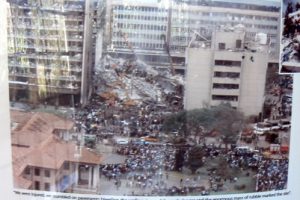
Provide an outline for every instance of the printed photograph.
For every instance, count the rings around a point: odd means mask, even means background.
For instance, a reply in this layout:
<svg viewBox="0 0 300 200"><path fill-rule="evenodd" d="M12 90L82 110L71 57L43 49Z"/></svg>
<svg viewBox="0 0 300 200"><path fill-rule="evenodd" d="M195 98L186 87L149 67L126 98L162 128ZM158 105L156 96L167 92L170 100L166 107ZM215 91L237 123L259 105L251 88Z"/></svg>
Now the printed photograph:
<svg viewBox="0 0 300 200"><path fill-rule="evenodd" d="M281 2L276 0L254 0L250 1L226 0L7 0L8 19L8 53L13 181L15 189L85 194L128 196L197 196L277 191L287 189L290 145L291 115L293 83L292 75L279 75L279 67ZM284 40L292 42L297 36L289 27ZM299 58L291 56L288 62Z"/></svg>
<svg viewBox="0 0 300 200"><path fill-rule="evenodd" d="M280 73L299 73L300 71L300 0L283 0L282 13L282 19L281 23L282 23L281 53L281 68Z"/></svg>

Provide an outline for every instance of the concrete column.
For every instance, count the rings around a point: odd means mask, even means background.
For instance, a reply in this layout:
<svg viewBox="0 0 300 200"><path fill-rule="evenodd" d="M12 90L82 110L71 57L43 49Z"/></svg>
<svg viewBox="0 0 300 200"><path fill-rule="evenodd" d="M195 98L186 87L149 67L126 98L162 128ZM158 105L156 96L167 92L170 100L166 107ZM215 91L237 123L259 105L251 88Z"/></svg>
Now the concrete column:
<svg viewBox="0 0 300 200"><path fill-rule="evenodd" d="M39 98L37 91L30 91L29 89L29 102L33 103L34 105L38 104Z"/></svg>
<svg viewBox="0 0 300 200"><path fill-rule="evenodd" d="M79 163L76 163L75 166L75 186L79 185L78 184L79 176Z"/></svg>
<svg viewBox="0 0 300 200"><path fill-rule="evenodd" d="M92 186L92 175L93 177L92 172L93 174L92 169L94 167L90 166L89 166L88 173L88 187L91 188Z"/></svg>
<svg viewBox="0 0 300 200"><path fill-rule="evenodd" d="M94 168L93 173L94 171L93 176L93 188L97 188L97 187L99 184L99 169L98 165L96 166L94 166Z"/></svg>

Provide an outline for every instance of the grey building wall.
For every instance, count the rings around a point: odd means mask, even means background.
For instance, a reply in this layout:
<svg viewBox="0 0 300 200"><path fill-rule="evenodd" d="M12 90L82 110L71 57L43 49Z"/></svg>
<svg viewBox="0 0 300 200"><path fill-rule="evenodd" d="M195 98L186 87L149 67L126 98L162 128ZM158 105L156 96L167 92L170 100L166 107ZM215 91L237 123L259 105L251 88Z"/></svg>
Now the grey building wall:
<svg viewBox="0 0 300 200"><path fill-rule="evenodd" d="M231 106L241 111L247 116L254 115L258 115L262 110L264 99L267 65L268 67L268 47L263 45L248 45L256 51L246 50L240 47L241 42L243 44L245 40L245 33L240 31L217 31L214 35L212 43L212 48L189 48L187 51L187 59L185 81L185 98L184 105L185 109L189 110L197 108L202 108L206 106L216 106L223 102L230 103Z"/></svg>

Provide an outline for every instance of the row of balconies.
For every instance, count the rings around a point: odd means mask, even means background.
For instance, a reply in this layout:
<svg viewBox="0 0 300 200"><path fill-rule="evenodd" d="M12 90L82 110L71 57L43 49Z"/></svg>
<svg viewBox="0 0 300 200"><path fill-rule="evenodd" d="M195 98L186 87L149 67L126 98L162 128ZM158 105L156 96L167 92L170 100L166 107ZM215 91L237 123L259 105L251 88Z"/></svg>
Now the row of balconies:
<svg viewBox="0 0 300 200"><path fill-rule="evenodd" d="M8 31L11 28L25 29L42 30L48 30L63 31L61 30L70 31L83 32L83 25L75 26L62 26L55 24L50 25L32 24L28 22L27 23L23 22L21 22L19 23L9 24L8 27Z"/></svg>
<svg viewBox="0 0 300 200"><path fill-rule="evenodd" d="M78 67L73 66L67 67L67 66L55 65L43 65L43 67L45 70L49 70L58 69L61 71L73 72L77 72L78 73L82 71L81 66L76 66ZM37 68L37 64L33 63L26 64L13 61L9 61L8 66L11 68L16 68L29 69L35 69Z"/></svg>
<svg viewBox="0 0 300 200"><path fill-rule="evenodd" d="M124 15L137 16L142 16L159 17L168 17L168 13L167 11L165 12L145 12L147 13L140 11L141 12L137 11L134 11L134 12L130 10L113 10L114 14L116 15L120 14Z"/></svg>
<svg viewBox="0 0 300 200"><path fill-rule="evenodd" d="M217 21L228 22L237 22L243 24L243 23L258 24L259 24L278 25L278 21L262 20L253 19L249 19L245 18L241 19L229 17L223 17L213 16L215 17L208 16L196 15L190 14L186 16L179 16L173 15L172 17L172 21L176 21L178 19L182 19L186 21L188 23L189 19L190 20L202 21L200 20L208 21L212 21L219 22Z"/></svg>
<svg viewBox="0 0 300 200"><path fill-rule="evenodd" d="M16 48L13 44L10 44L8 47L12 49L19 48L29 49L33 49L37 52L51 51L56 52L75 52L80 53L82 52L82 48L80 47L69 46L68 49L56 46L49 46L33 45L22 45L18 44Z"/></svg>
<svg viewBox="0 0 300 200"><path fill-rule="evenodd" d="M64 61L69 62L67 61L74 62L81 62L82 60L82 56L81 54L77 54L77 55L71 57L69 56L62 56L47 54L45 52L45 55L27 54L29 53L21 54L12 53L7 55L10 57L17 57L22 56L22 57L35 59L42 60L53 60Z"/></svg>
<svg viewBox="0 0 300 200"><path fill-rule="evenodd" d="M77 82L81 82L81 77L79 76L74 75L68 76L56 75L52 75L49 73L45 75L44 73L40 75L37 73L38 74L32 73L28 73L18 72L15 70L13 70L9 72L9 76L12 77L23 77L35 79L42 78L44 78L48 80L68 81Z"/></svg>
<svg viewBox="0 0 300 200"><path fill-rule="evenodd" d="M21 81L14 81L10 80L9 82L9 86L10 88L21 89L26 89L24 90L32 89L37 90L40 88L47 88L47 91L51 91L55 90L56 93L71 94L76 94L80 92L80 88L79 84L75 83L70 83L66 84L58 83L58 85L54 85L50 83L47 83L47 85L43 85L38 83L25 82Z"/></svg>
<svg viewBox="0 0 300 200"><path fill-rule="evenodd" d="M135 37L137 38L131 37L130 38L129 36L128 41L138 43L136 42L145 43L160 44L164 44L164 41L161 39L150 39ZM125 42L124 38L122 37L114 37L116 36L112 37L112 42L117 42L117 41L121 42Z"/></svg>
<svg viewBox="0 0 300 200"><path fill-rule="evenodd" d="M84 5L76 4L66 4L56 3L47 5L31 4L32 5L26 4L25 3L22 5L10 4L10 7L13 9L21 9L44 10L57 11L61 12L70 11L76 11L83 12L84 10Z"/></svg>
<svg viewBox="0 0 300 200"><path fill-rule="evenodd" d="M66 15L68 16L60 15L56 15L46 16L45 18L45 15L41 16L33 15L25 15L19 16L21 15L16 15L12 14L11 16L7 16L12 19L16 19L16 18L20 20L29 19L36 20L38 18L40 20L55 21L59 20L72 21L82 21L84 20L83 16L77 15Z"/></svg>
<svg viewBox="0 0 300 200"><path fill-rule="evenodd" d="M132 18L134 19L118 18L114 18L113 21L116 22L127 23L131 22L129 23L140 24L153 24L157 25L155 24L163 25L167 26L168 22L167 20L161 20L161 18L156 20L154 19L150 20L140 19L136 19ZM163 19L163 16L162 17Z"/></svg>

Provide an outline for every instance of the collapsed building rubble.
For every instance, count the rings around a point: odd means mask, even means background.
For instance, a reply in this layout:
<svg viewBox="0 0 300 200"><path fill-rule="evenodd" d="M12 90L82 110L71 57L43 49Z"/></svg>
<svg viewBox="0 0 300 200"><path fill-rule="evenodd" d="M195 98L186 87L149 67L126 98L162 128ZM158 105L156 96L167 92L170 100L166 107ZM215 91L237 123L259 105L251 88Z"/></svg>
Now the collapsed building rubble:
<svg viewBox="0 0 300 200"><path fill-rule="evenodd" d="M94 148L97 141L101 140L105 143L113 138L117 141L119 137L128 137L157 136L162 129L163 120L165 116L183 109L183 77L176 75L172 75L168 70L160 71L140 61L130 61L120 58L116 59L106 55L95 68L93 85L95 90L88 104L81 108L78 108L74 116L76 128L76 131L84 134L84 144L90 148Z"/></svg>
<svg viewBox="0 0 300 200"><path fill-rule="evenodd" d="M120 103L134 105L140 105L145 101L150 101L158 103L182 106L182 99L183 77L179 75L172 75L168 70L160 71L151 66L146 64L139 60L131 61L119 58L113 58L107 55L101 61L99 65L95 67L94 79L95 93L102 97L105 101L113 103Z"/></svg>

